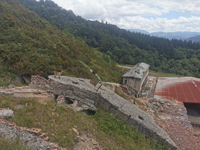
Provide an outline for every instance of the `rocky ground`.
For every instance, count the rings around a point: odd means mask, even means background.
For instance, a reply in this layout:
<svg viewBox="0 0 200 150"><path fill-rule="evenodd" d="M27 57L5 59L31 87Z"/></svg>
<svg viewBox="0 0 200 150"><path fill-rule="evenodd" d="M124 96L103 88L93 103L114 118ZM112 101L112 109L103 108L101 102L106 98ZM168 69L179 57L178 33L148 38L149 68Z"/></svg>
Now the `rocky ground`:
<svg viewBox="0 0 200 150"><path fill-rule="evenodd" d="M39 137L39 135L33 132L31 132L31 129L24 128L22 127L16 126L16 124L8 122L7 121L2 119L1 121L0 119L0 137L4 137L8 139L16 140L20 141L20 143L27 146L37 150L38 149L44 149L55 150L59 147L58 146L52 143L48 142L43 139Z"/></svg>
<svg viewBox="0 0 200 150"><path fill-rule="evenodd" d="M65 148L59 147L57 143L54 143L50 142L48 137L46 133L41 133L43 132L39 129L31 128L32 129L17 126L15 123L11 123L5 120L6 119L1 119L0 122L0 138L3 137L7 138L8 139L16 140L20 141L21 144L31 148L35 150L58 150L56 149L63 150L67 150L67 148ZM77 134L78 140L75 144L74 146L74 150L102 150L101 146L99 144L95 139L90 133L84 133L80 135L76 128L71 129Z"/></svg>
<svg viewBox="0 0 200 150"><path fill-rule="evenodd" d="M177 146L179 150L199 150L200 148L200 129L198 128L194 128L188 120L187 111L182 102L179 102L174 100L170 101L166 101L158 99L150 99L144 100L144 99L140 101L142 101L144 105L138 105L138 107L139 107L153 116L159 126L166 130L170 137L174 142Z"/></svg>

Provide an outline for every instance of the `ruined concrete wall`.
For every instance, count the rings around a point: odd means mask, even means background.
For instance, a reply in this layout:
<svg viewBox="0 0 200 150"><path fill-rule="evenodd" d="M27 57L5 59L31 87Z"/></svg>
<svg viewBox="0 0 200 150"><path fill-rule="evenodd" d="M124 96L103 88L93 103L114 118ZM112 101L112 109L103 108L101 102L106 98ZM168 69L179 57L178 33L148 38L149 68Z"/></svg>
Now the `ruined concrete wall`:
<svg viewBox="0 0 200 150"><path fill-rule="evenodd" d="M125 85L128 89L129 90L131 95L134 95L139 93L141 89L141 79L133 78L128 78L124 77L123 80L123 85ZM126 79L126 83L125 81Z"/></svg>
<svg viewBox="0 0 200 150"><path fill-rule="evenodd" d="M149 73L149 68L146 72L145 74L144 72L144 75L141 80L140 87L138 92L138 96L139 95L142 89L142 87L144 83L147 78Z"/></svg>
<svg viewBox="0 0 200 150"><path fill-rule="evenodd" d="M128 89L125 87L119 84L110 82L101 82L103 86L104 86L113 92L117 93L121 95L128 94L130 94Z"/></svg>
<svg viewBox="0 0 200 150"><path fill-rule="evenodd" d="M147 77L149 73L149 68L144 74L141 80L141 84L142 86Z"/></svg>
<svg viewBox="0 0 200 150"><path fill-rule="evenodd" d="M101 82L105 87L114 92L116 91L116 88L120 87L120 84L115 84L117 83L114 84L110 82Z"/></svg>
<svg viewBox="0 0 200 150"><path fill-rule="evenodd" d="M142 87L142 86L144 82L148 76L149 72L149 68L144 74L142 78L143 79L136 78L130 77L132 78L124 77L123 78L123 85L127 85L125 86L129 87L129 92L130 90L131 94L133 94L136 92L132 89L135 89L138 93L136 94L140 94Z"/></svg>
<svg viewBox="0 0 200 150"><path fill-rule="evenodd" d="M80 82L80 80L74 79L67 77L61 77L61 79L56 79L52 76L49 76L50 79L54 80L51 85L53 88L52 92L56 95L64 95L64 96L73 100L78 100L79 103L86 104L92 107L95 106L99 105L110 113L111 113L123 119L127 124L131 125L134 130L138 130L138 131L146 136L156 140L172 148L172 149L176 149L176 146L172 140L171 140L166 131L161 128L154 122L154 118L152 116L141 110L136 106L106 88L106 87L102 86L98 93L95 91L93 85L92 85L88 82L82 83L83 81ZM75 80L77 81L72 81Z"/></svg>
<svg viewBox="0 0 200 150"><path fill-rule="evenodd" d="M142 84L141 83L141 79L135 79L135 83L136 87L135 89L136 89L138 93L140 93Z"/></svg>

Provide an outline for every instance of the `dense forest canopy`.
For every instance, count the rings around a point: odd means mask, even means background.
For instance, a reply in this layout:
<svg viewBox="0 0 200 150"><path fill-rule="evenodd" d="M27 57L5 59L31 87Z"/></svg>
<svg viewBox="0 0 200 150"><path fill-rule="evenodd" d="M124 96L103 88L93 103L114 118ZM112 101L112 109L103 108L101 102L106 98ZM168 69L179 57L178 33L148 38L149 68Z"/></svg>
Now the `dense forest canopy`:
<svg viewBox="0 0 200 150"><path fill-rule="evenodd" d="M18 0L1 0L0 3L0 71L0 76L11 75L33 75L37 74L41 71L43 71L45 76L52 74L54 70L60 71L65 70L66 75L73 75L79 77L92 78L93 76L88 69L83 66L79 61L80 60L87 64L99 74L101 78L105 80L118 82L119 76L119 70L116 66L116 64L112 63L110 59L103 55L99 55L91 48L84 42L84 40L78 37L74 37L73 35L68 33L66 34L59 30L56 26L52 25L47 21L45 19L41 19L38 14L25 8ZM48 1L49 6L56 6L50 1Z"/></svg>
<svg viewBox="0 0 200 150"><path fill-rule="evenodd" d="M145 62L150 64L152 70L159 71L187 76L193 76L200 77L200 43L194 43L190 41L185 41L173 39L171 40L163 38L155 37L148 35L139 33L135 33L131 32L121 29L114 25L110 24L106 22L92 21L86 20L81 17L74 14L72 10L67 10L63 9L56 4L50 0L41 0L38 2L34 0L20 0L21 4L22 3L31 10L34 11L51 23L57 26L61 30L65 33L70 33L77 37L81 38L90 46L96 48L102 52L103 52L106 57L109 57L121 64L135 64L141 62Z"/></svg>

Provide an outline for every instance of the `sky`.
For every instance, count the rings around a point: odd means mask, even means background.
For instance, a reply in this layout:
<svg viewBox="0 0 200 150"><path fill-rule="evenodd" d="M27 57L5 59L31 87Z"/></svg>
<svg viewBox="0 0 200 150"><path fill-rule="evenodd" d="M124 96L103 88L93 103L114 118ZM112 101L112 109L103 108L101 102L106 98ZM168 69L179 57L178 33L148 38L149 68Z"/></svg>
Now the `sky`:
<svg viewBox="0 0 200 150"><path fill-rule="evenodd" d="M114 24L123 29L138 29L145 30L149 32L156 32L161 31L166 32L185 31L200 32L200 0L52 0L61 7L68 10L72 10L75 14L89 20L95 20L102 21L106 22L110 24Z"/></svg>

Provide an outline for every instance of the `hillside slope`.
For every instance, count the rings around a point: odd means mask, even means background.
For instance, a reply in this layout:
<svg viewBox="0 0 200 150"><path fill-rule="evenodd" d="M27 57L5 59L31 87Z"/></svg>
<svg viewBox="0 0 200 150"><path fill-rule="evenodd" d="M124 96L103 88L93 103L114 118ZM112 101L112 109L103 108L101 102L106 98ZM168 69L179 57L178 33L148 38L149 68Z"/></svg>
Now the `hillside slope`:
<svg viewBox="0 0 200 150"><path fill-rule="evenodd" d="M78 37L83 38L86 43L91 46L104 53L104 55L108 56L114 60L121 64L135 64L140 62L144 62L150 64L150 69L155 71L159 71L187 76L193 76L200 77L200 72L199 68L200 60L200 44L173 39L174 40L164 39L166 38L153 37L149 35L138 33L134 33L121 29L114 25L104 22L92 21L86 20L80 17L75 15L72 10L68 11L60 7L51 0L45 1L41 0L38 2L34 0L20 0L26 7L33 11L37 12L39 15L58 27L61 30L65 33L70 33Z"/></svg>
<svg viewBox="0 0 200 150"><path fill-rule="evenodd" d="M9 75L30 75L37 74L41 71L43 71L45 76L49 74L53 74L54 70L60 71L61 70L65 70L64 74L73 75L73 76L82 77L92 78L94 76L78 61L81 60L91 67L96 73L99 73L100 77L104 80L112 80L118 82L121 75L115 72L120 72L110 60L110 58L95 52L80 38L77 38L70 34L65 34L45 20L40 18L36 13L30 11L20 4L18 0L1 0L0 3L0 60L0 75L3 77Z"/></svg>
<svg viewBox="0 0 200 150"><path fill-rule="evenodd" d="M200 35L195 35L197 36L193 36L186 39L186 41L199 42L200 44Z"/></svg>

